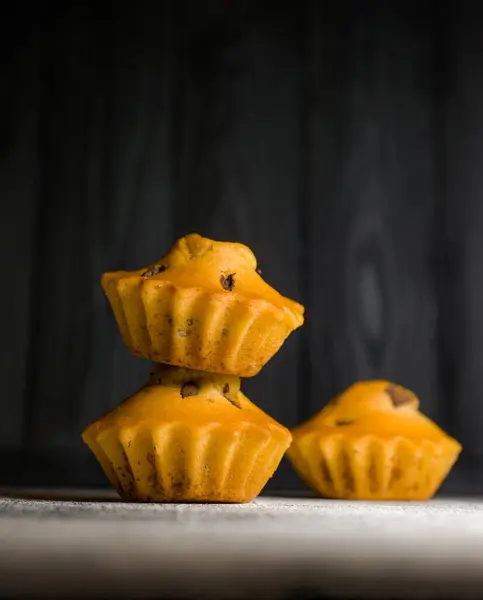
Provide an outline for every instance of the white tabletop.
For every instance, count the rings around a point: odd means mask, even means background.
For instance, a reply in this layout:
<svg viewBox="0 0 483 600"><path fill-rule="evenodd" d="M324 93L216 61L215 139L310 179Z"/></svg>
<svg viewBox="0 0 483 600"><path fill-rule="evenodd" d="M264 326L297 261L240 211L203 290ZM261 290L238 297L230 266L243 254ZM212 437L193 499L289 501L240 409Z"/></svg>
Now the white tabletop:
<svg viewBox="0 0 483 600"><path fill-rule="evenodd" d="M247 505L168 505L130 504L117 501L113 495L74 492L54 495L49 499L33 499L46 494L18 492L16 498L11 494L0 496L0 588L4 594L43 594L49 597L104 597L108 594L117 597L189 597L217 599L262 598L333 597L341 596L379 598L483 597L483 501L437 500L426 503L368 503L289 498L260 498Z"/></svg>

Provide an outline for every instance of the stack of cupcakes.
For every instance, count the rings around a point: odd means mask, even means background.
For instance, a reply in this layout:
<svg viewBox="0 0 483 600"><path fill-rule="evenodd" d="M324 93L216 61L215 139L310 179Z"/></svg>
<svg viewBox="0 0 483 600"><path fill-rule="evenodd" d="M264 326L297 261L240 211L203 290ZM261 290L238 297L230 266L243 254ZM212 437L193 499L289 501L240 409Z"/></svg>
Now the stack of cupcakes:
<svg viewBox="0 0 483 600"><path fill-rule="evenodd" d="M125 344L132 353L158 363L143 388L85 429L82 437L96 457L109 480L123 499L152 502L249 502L260 492L274 472L291 442L291 432L252 403L240 390L240 378L254 376L274 356L290 333L303 324L303 306L282 296L262 279L253 253L242 244L218 242L193 234L179 240L161 260L141 270L132 272L121 271L104 274L102 282Z"/></svg>
<svg viewBox="0 0 483 600"><path fill-rule="evenodd" d="M367 381L354 384L307 421L290 431L259 409L240 391L240 378L255 376L274 355L292 331L304 324L303 306L280 295L262 279L253 254L245 245L213 241L194 234L179 240L161 260L140 271L106 273L101 280L126 346L134 354L158 363L142 389L85 429L83 438L98 460L111 483L124 499L151 502L248 502L257 496L275 471L285 451L296 472L319 495L326 498L377 500L420 500L432 498L458 458L462 446L419 411L418 398L407 389L387 381Z"/></svg>

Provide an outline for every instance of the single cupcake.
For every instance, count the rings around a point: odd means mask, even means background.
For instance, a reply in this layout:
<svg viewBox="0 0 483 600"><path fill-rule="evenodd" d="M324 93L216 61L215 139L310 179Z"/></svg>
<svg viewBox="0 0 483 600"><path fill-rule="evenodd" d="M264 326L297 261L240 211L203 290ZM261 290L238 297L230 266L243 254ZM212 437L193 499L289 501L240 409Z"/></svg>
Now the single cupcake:
<svg viewBox="0 0 483 600"><path fill-rule="evenodd" d="M284 297L264 281L257 271L257 262L252 252L246 246L236 243L218 242L192 234L179 240L165 256L155 263L136 271L120 271L103 274L102 285L108 297L125 344L133 354L158 362L209 372L247 377L255 376L277 351L291 332L302 325L304 308L296 302Z"/></svg>
<svg viewBox="0 0 483 600"><path fill-rule="evenodd" d="M371 500L426 500L434 495L456 461L461 450L460 444L419 411L419 401L413 393L397 385L384 381L369 381L354 384L312 418L292 431L293 441L287 456L302 479L320 495L327 498Z"/></svg>
<svg viewBox="0 0 483 600"><path fill-rule="evenodd" d="M240 380L235 377L212 374L159 365L142 389L85 429L81 437L96 457L109 480L123 499L132 501L163 502L248 502L258 495L276 469L291 440L290 432L249 401L240 390Z"/></svg>

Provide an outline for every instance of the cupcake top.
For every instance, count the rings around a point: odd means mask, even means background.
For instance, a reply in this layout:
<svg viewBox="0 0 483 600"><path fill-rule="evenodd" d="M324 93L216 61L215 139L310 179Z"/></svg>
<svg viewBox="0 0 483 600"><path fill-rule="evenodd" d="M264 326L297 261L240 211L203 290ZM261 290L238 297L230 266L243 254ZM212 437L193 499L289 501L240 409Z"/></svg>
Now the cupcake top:
<svg viewBox="0 0 483 600"><path fill-rule="evenodd" d="M151 265L135 271L120 271L105 273L102 278L102 284L105 290L110 282L123 279L138 278L145 282L149 281L153 283L166 282L182 288L200 288L215 294L230 294L242 298L266 301L283 310L294 326L300 326L303 322L304 309L302 305L281 295L277 291L264 281L257 269L257 261L250 249L244 245L238 243L214 241L196 234L191 234L178 240L166 255Z"/></svg>
<svg viewBox="0 0 483 600"><path fill-rule="evenodd" d="M415 440L425 439L435 441L451 440L459 445L456 441L451 438L432 421L419 411L419 400L413 392L391 382L381 380L359 382L352 385L343 393L335 398L318 413L309 420L296 428L293 432L298 435L317 430L333 434L337 432L347 436L356 437L372 434L382 438L391 438L399 436Z"/></svg>
<svg viewBox="0 0 483 600"><path fill-rule="evenodd" d="M283 439L290 435L287 429L278 423L249 400L240 390L240 379L233 376L214 374L164 365L160 364L156 366L145 386L140 390L89 426L85 432L88 436L115 427L151 428L169 423L181 423L189 427L196 428L218 424L239 426L241 430L250 425L265 429Z"/></svg>

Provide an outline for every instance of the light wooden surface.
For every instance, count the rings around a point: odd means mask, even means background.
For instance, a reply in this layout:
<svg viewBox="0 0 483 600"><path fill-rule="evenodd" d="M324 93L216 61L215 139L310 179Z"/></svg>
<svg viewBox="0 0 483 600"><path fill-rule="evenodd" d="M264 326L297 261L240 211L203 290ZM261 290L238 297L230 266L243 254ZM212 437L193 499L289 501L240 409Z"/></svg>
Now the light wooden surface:
<svg viewBox="0 0 483 600"><path fill-rule="evenodd" d="M400 598L477 597L483 586L483 501L437 500L427 503L364 503L292 498L260 498L248 505L152 505L128 504L88 492L53 495L47 500L34 500L38 493L31 492L28 498L0 496L0 591L17 597L21 593L54 597L176 597L213 599L335 597Z"/></svg>

